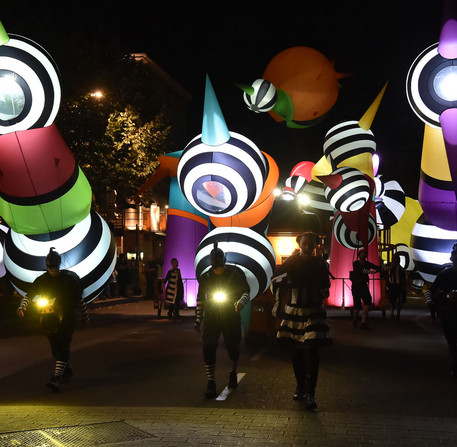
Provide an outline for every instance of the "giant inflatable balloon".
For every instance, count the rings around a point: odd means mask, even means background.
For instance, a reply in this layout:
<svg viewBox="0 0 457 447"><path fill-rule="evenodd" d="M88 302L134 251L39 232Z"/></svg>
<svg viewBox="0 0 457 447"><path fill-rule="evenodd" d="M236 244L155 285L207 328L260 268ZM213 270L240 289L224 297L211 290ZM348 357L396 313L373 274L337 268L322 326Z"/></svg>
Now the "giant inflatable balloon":
<svg viewBox="0 0 457 447"><path fill-rule="evenodd" d="M210 81L207 78L205 96L205 107L202 134L194 138L185 148L179 162L177 175L179 184L184 195L191 204L201 212L211 216L232 216L246 210L258 199L263 188L267 173L267 165L264 156L254 143L242 135L228 131Z"/></svg>
<svg viewBox="0 0 457 447"><path fill-rule="evenodd" d="M257 113L267 111L276 122L284 122L289 128L304 128L314 125L322 119L336 103L339 92L339 80L345 76L336 72L332 61L318 51L309 47L297 46L285 50L276 55L268 64L261 78L254 81L251 86L242 87L244 100L249 109Z"/></svg>
<svg viewBox="0 0 457 447"><path fill-rule="evenodd" d="M166 232L163 265L167 266L171 265L171 260L176 257L179 261L179 266L182 276L185 281L184 296L184 302L190 307L196 307L198 284L195 278L194 263L195 252L204 236L208 233L209 225L208 217L192 206L183 194L178 184L177 175L178 164L183 151L177 151L159 157L159 167L139 189L133 198L134 199L164 179L169 177L170 181L169 200L167 214L167 228Z"/></svg>
<svg viewBox="0 0 457 447"><path fill-rule="evenodd" d="M56 64L47 52L39 45L27 38L13 35L9 36L0 23L0 214L10 229L7 235L3 253L5 268L13 285L20 294L24 295L33 280L45 271L45 258L51 245L62 254L62 267L74 271L80 276L84 290L83 297L86 302L93 300L102 290L114 268L116 253L114 238L107 225L99 215L90 212L92 195L89 183L60 134L54 122L61 100L60 78Z"/></svg>

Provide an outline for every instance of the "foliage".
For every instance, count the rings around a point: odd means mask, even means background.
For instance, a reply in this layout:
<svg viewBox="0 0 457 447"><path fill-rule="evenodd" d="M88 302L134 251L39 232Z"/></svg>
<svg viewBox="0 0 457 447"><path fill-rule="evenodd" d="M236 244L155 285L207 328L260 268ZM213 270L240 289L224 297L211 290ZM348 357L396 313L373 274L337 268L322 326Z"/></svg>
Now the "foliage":
<svg viewBox="0 0 457 447"><path fill-rule="evenodd" d="M123 201L135 193L144 181L154 172L158 165L157 157L169 150L171 126L166 124L163 113L159 113L151 120L145 120L133 105L123 103L114 98L108 91L104 91L102 99L87 95L70 99L62 106L58 118L58 127L92 186L96 203L103 210L106 206L106 192L117 191L118 201Z"/></svg>

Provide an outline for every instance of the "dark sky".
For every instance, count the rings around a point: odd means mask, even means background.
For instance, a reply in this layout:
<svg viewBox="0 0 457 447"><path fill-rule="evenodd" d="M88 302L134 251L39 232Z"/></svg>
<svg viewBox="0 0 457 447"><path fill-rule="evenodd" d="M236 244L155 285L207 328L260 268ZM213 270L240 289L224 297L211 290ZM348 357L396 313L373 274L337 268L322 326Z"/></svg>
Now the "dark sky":
<svg viewBox="0 0 457 447"><path fill-rule="evenodd" d="M53 49L68 37L70 30L78 29L94 39L103 38L122 43L130 52L145 52L185 87L193 96L189 139L201 132L201 117L205 76L209 74L229 129L244 134L277 160L283 180L287 178L292 167L303 159L315 162L322 156L323 137L329 128L340 121L360 118L385 84L389 82L384 98L372 127L381 159L380 173L397 180L411 197L417 197L423 126L410 109L405 94L405 81L409 67L422 50L438 41L442 22L442 4L439 0L353 1L282 1L273 3L258 0L234 1L199 1L187 2L132 0L115 5L113 1L98 1L60 2L55 6L49 2L7 0L2 2L0 18L7 32L27 36L41 44L53 55ZM269 61L278 53L293 46L308 46L318 50L335 62L336 71L353 75L342 80L338 102L323 122L311 128L300 130L286 128L267 115L259 115L249 111L244 104L241 92L233 83L250 83L261 76Z"/></svg>

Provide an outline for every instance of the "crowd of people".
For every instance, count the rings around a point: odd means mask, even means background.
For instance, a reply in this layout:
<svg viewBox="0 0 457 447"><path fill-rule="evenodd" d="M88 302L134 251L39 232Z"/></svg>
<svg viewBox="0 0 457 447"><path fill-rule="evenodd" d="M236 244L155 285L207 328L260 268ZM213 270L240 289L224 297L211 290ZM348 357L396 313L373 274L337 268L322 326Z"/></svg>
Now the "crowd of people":
<svg viewBox="0 0 457 447"><path fill-rule="evenodd" d="M319 347L332 344L325 305L333 277L330 272L325 257L315 255L319 240L316 234L307 232L297 236L298 249L277 268L270 286L274 296L273 315L280 320L276 336L277 342L288 346L296 385L295 391L292 396L294 400L303 400L307 409L313 410L317 407L315 396L319 370ZM194 328L201 333L204 368L207 376L206 398L217 397L216 376L216 353L221 335L232 366L228 375L228 387L232 389L238 386L237 371L242 337L240 312L250 300L250 287L243 271L238 267L226 263L226 255L215 243L210 255L210 268L200 275ZM83 324L89 322L79 277L70 270L60 270L61 256L52 247L46 259L46 272L35 280L21 301L17 313L22 318L33 303L41 306L40 321L44 333L48 338L55 363L54 371L46 386L54 391L59 391L63 383L71 378L73 372L70 362L71 341L79 313ZM368 261L366 251L362 249L357 252L350 275L353 300L352 319L354 326L368 329L368 313L373 304L369 286L370 274L380 272L385 281L391 319L399 319L407 295L407 276L398 253L394 253L390 262L385 265L378 265ZM426 302L432 313L440 319L451 357L451 374L457 375L457 242L450 255L450 264L443 267L426 293ZM144 266L146 285L145 299L162 299L167 303L169 319L179 318L184 296L183 280L177 258L172 259L170 269L164 274L159 260L150 257ZM120 296L127 296L129 264L124 255L120 254L112 277L107 283L108 288L116 280Z"/></svg>

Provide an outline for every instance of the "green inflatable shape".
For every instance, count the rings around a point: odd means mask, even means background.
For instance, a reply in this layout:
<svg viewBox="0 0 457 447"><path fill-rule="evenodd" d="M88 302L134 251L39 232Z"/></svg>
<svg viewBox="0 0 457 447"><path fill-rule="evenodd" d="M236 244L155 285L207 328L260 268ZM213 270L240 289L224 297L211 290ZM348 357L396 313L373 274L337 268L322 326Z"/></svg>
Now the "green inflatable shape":
<svg viewBox="0 0 457 447"><path fill-rule="evenodd" d="M283 90L277 88L277 100L275 105L272 110L275 113L286 122L292 121L294 114L294 105L290 95Z"/></svg>
<svg viewBox="0 0 457 447"><path fill-rule="evenodd" d="M90 213L92 198L92 193L90 185L82 170L78 167L78 178L70 189L61 196L53 200L35 205L20 205L6 201L5 199L0 197L0 214L6 223L17 233L30 235L43 234L51 232L58 231L68 228L82 221Z"/></svg>
<svg viewBox="0 0 457 447"><path fill-rule="evenodd" d="M3 45L7 43L10 39L5 30L1 22L0 23L0 45Z"/></svg>

